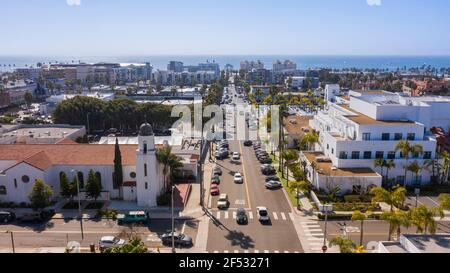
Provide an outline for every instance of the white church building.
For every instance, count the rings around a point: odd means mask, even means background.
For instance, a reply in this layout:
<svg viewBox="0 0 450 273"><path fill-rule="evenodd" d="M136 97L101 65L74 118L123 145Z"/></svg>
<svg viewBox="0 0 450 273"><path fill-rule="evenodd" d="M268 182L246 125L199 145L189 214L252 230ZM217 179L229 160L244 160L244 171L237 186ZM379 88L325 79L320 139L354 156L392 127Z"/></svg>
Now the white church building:
<svg viewBox="0 0 450 273"><path fill-rule="evenodd" d="M69 140L65 140L56 144L14 144L0 145L0 202L29 203L28 195L35 181L41 179L51 186L56 200L59 196L60 188L60 175L64 172L70 181L76 176L82 190L86 184L89 171L92 169L101 182L103 192L100 198L104 200L115 199L121 199L127 201L136 201L138 206L147 207L155 207L157 198L161 193L164 187L163 166L156 160L156 149L163 145L155 145L155 138L150 124L143 124L140 129L137 145L119 145L122 159L123 177L124 182L122 187L113 183L115 145L78 144ZM193 158L188 166L197 164Z"/></svg>

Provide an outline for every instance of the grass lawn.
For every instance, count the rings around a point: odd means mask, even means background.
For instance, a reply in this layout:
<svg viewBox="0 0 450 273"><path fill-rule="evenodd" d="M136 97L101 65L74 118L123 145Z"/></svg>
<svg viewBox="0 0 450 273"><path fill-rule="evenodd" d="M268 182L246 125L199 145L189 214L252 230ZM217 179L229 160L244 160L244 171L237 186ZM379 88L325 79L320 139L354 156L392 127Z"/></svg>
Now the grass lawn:
<svg viewBox="0 0 450 273"><path fill-rule="evenodd" d="M61 208L64 209L70 209L70 210L74 209L78 209L78 202L72 201L73 202L68 202Z"/></svg>
<svg viewBox="0 0 450 273"><path fill-rule="evenodd" d="M84 208L87 210L98 210L102 208L103 208L104 204L103 202L93 202L95 203L90 203Z"/></svg>

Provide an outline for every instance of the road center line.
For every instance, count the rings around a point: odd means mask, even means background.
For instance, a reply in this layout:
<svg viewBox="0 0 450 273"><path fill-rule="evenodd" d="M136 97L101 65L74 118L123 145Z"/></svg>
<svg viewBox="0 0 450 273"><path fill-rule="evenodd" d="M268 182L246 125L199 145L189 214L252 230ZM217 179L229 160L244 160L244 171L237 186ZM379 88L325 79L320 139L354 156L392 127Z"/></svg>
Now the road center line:
<svg viewBox="0 0 450 273"><path fill-rule="evenodd" d="M247 198L248 204L248 209L250 209L252 208L249 194L248 185L249 181L245 166L245 161L244 159L242 145L241 141L238 141L239 145L240 152L242 157L242 164L244 176L244 184Z"/></svg>

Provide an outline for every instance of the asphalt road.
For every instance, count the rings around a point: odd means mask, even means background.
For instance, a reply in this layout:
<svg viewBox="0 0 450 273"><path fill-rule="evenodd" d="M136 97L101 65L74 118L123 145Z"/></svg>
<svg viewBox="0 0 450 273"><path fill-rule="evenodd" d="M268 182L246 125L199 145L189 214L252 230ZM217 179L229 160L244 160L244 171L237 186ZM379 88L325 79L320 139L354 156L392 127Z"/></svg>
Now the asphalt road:
<svg viewBox="0 0 450 273"><path fill-rule="evenodd" d="M103 236L113 235L125 239L129 239L130 235L135 234L142 238L148 247L156 248L161 243L159 236L171 229L171 220L156 220L152 221L146 226L133 227L131 226L118 226L114 221L100 220L84 220L83 224L84 230L84 241L81 237L80 224L76 219L68 221L57 219L43 224L32 224L22 225L18 224L0 225L0 248L7 248L11 247L11 235L5 231L13 231L15 248L54 247L65 247L67 242L74 241L80 242L82 247L87 247L92 243L98 244L99 239ZM183 231L188 235L192 237L195 243L196 231L198 223L194 221L176 221L175 226L176 230Z"/></svg>
<svg viewBox="0 0 450 273"><path fill-rule="evenodd" d="M257 160L252 147L243 147L243 141L232 140L230 144L230 151L242 153L240 163L234 163L229 159L217 161L217 165L222 168L223 174L221 178L220 191L229 195L230 207L227 211L220 211L216 209L217 203L217 197L210 197L211 210L214 217L211 221L209 228L207 251L211 253L217 252L221 253L226 252L232 253L237 252L241 253L246 252L253 253L276 252L285 253L303 252L295 229L292 221L291 208L282 190L266 190L265 185L265 178L260 171L260 164ZM256 207L263 206L267 207L271 220L271 224L263 225L257 220ZM249 224L245 226L237 225L234 212L239 208L245 208L249 217ZM240 172L244 177L244 184L235 184L233 178L234 172ZM234 102L242 103L241 99L234 98Z"/></svg>

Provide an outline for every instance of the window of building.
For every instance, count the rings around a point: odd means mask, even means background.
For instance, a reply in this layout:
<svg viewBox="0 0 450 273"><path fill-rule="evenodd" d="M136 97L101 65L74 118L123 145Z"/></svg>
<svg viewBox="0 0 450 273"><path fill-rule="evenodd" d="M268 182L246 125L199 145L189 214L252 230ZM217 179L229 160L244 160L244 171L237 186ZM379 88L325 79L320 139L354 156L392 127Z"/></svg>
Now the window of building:
<svg viewBox="0 0 450 273"><path fill-rule="evenodd" d="M402 140L403 138L403 134L401 133L396 133L395 136L395 140Z"/></svg>
<svg viewBox="0 0 450 273"><path fill-rule="evenodd" d="M416 159L420 157L420 153L413 153L412 156L412 158L416 158Z"/></svg>
<svg viewBox="0 0 450 273"><path fill-rule="evenodd" d="M405 181L405 176L397 176L396 179L396 183L400 185L404 185Z"/></svg>
<svg viewBox="0 0 450 273"><path fill-rule="evenodd" d="M387 158L390 159L395 159L396 155L396 152L395 151L391 151L390 153L389 151Z"/></svg>
<svg viewBox="0 0 450 273"><path fill-rule="evenodd" d="M147 174L147 164L144 164L144 175L146 178Z"/></svg>
<svg viewBox="0 0 450 273"><path fill-rule="evenodd" d="M329 150L329 144L327 144L327 150Z"/></svg>
<svg viewBox="0 0 450 273"><path fill-rule="evenodd" d="M95 175L95 176L98 181L101 187L102 183L102 179L101 174L100 172L96 172Z"/></svg>
<svg viewBox="0 0 450 273"><path fill-rule="evenodd" d="M428 152L424 152L423 157L423 159L428 159L426 160L431 159L432 156L432 152L426 151Z"/></svg>
<svg viewBox="0 0 450 273"><path fill-rule="evenodd" d="M400 158L405 158L405 154L404 156L403 152L400 151Z"/></svg>
<svg viewBox="0 0 450 273"><path fill-rule="evenodd" d="M377 151L376 154L375 158L378 159L383 159L384 157L384 152L380 151Z"/></svg>
<svg viewBox="0 0 450 273"><path fill-rule="evenodd" d="M83 189L84 187L84 176L82 172L78 172L77 175L79 185L80 189Z"/></svg>
<svg viewBox="0 0 450 273"><path fill-rule="evenodd" d="M145 187L146 191L148 188L148 184L149 183L145 182Z"/></svg>
<svg viewBox="0 0 450 273"><path fill-rule="evenodd" d="M372 159L372 152L370 151L365 151L364 154L364 159Z"/></svg>
<svg viewBox="0 0 450 273"><path fill-rule="evenodd" d="M348 153L344 151L342 151L341 153L340 151L339 158L340 159L347 159L348 157Z"/></svg>
<svg viewBox="0 0 450 273"><path fill-rule="evenodd" d="M360 152L358 151L353 151L352 154L352 159L360 159Z"/></svg>
<svg viewBox="0 0 450 273"><path fill-rule="evenodd" d="M143 145L143 150L144 154L147 154L147 144L145 141Z"/></svg>
<svg viewBox="0 0 450 273"><path fill-rule="evenodd" d="M0 186L0 195L6 195L7 193L7 191L6 186Z"/></svg>
<svg viewBox="0 0 450 273"><path fill-rule="evenodd" d="M17 188L18 186L17 179L14 179L14 187Z"/></svg>
<svg viewBox="0 0 450 273"><path fill-rule="evenodd" d="M131 178L136 178L136 173L135 172L131 172L130 175Z"/></svg>
<svg viewBox="0 0 450 273"><path fill-rule="evenodd" d="M364 139L362 140L369 141L371 138L371 134L369 133L363 133L362 138Z"/></svg>
<svg viewBox="0 0 450 273"><path fill-rule="evenodd" d="M390 134L388 133L383 133L382 136L382 140L385 141L389 141L390 139Z"/></svg>
<svg viewBox="0 0 450 273"><path fill-rule="evenodd" d="M411 141L414 141L415 139L415 133L408 133L407 135L407 139Z"/></svg>
<svg viewBox="0 0 450 273"><path fill-rule="evenodd" d="M334 148L332 148L332 153L334 156Z"/></svg>
<svg viewBox="0 0 450 273"><path fill-rule="evenodd" d="M29 176L25 175L23 175L21 179L23 183L29 183L30 181L30 180Z"/></svg>

